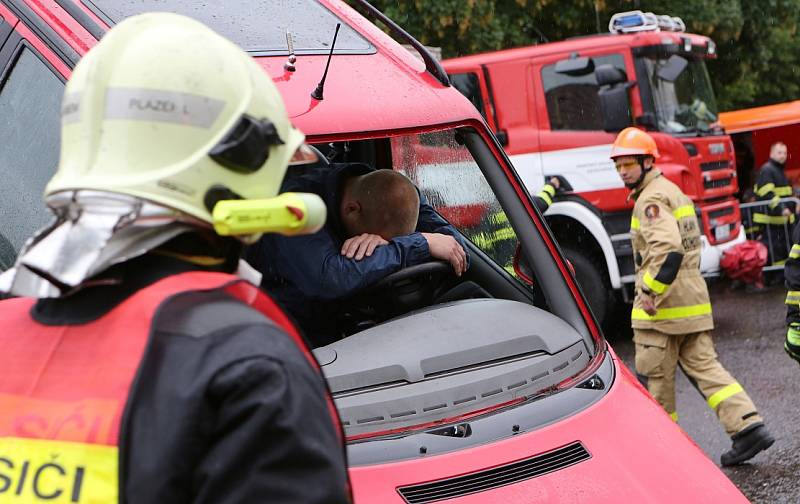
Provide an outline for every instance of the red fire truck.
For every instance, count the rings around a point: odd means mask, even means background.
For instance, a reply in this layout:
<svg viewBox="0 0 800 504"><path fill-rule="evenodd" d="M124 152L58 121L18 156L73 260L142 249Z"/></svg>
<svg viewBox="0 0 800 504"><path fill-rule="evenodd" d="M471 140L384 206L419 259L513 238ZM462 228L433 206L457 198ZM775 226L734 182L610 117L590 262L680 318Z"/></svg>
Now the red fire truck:
<svg viewBox="0 0 800 504"><path fill-rule="evenodd" d="M557 199L545 215L565 255L569 258L599 320L604 319L613 301L613 290L630 301L634 279L629 230L632 202L609 157L611 145L617 131L634 124L648 130L656 140L661 155L657 167L694 201L704 234L701 270L709 276L717 272L721 250L744 239L737 200L732 196L738 191L733 144L718 123L716 102L704 61L716 56L716 45L708 37L685 33L683 20L636 11L614 15L609 25L609 33L446 60L442 63L456 87L474 103L503 144L529 192L535 193L549 176L560 176L567 182L568 194Z"/></svg>

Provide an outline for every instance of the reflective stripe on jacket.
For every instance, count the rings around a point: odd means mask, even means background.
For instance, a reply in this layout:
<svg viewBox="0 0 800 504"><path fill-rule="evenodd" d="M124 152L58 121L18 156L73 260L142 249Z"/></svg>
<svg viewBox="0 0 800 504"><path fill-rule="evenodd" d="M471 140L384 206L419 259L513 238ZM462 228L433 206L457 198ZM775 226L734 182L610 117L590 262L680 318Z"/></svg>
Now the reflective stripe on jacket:
<svg viewBox="0 0 800 504"><path fill-rule="evenodd" d="M700 273L701 236L695 210L691 201L680 189L657 170L653 168L645 177L641 185L631 196L636 200L631 219L631 236L636 266L636 294L632 315L632 327L642 329L653 329L670 334L684 334L709 330L713 328L710 302L706 284ZM651 317L642 309L640 295L643 290L655 295L657 313Z"/></svg>

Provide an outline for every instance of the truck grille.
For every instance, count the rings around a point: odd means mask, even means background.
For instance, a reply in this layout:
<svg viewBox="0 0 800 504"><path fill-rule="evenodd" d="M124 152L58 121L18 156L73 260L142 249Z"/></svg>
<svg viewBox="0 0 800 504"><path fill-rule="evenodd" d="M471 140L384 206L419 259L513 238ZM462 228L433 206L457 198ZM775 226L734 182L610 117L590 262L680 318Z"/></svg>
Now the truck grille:
<svg viewBox="0 0 800 504"><path fill-rule="evenodd" d="M576 441L564 447L529 458L509 464L452 478L416 485L401 487L397 490L408 504L423 504L480 492L522 481L559 470L591 458L589 453L580 442Z"/></svg>
<svg viewBox="0 0 800 504"><path fill-rule="evenodd" d="M717 219L724 216L731 215L735 212L733 207L728 207L722 209L709 212L709 219Z"/></svg>
<svg viewBox="0 0 800 504"><path fill-rule="evenodd" d="M729 168L730 164L729 160L723 160L721 161L716 161L703 163L699 164L702 172L725 169Z"/></svg>
<svg viewBox="0 0 800 504"><path fill-rule="evenodd" d="M711 189L725 187L731 185L731 178L724 178L726 179L708 180L704 180L704 189Z"/></svg>

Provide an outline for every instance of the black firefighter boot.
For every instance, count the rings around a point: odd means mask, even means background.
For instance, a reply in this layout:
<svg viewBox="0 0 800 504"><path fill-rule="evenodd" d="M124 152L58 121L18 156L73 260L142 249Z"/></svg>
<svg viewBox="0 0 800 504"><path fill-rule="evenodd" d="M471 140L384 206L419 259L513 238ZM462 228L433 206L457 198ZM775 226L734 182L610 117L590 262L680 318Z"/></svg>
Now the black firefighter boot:
<svg viewBox="0 0 800 504"><path fill-rule="evenodd" d="M774 443L775 439L769 432L764 424L760 422L749 426L738 433L732 436L733 444L730 450L721 455L721 466L730 466L739 464L750 459L760 452L767 449Z"/></svg>

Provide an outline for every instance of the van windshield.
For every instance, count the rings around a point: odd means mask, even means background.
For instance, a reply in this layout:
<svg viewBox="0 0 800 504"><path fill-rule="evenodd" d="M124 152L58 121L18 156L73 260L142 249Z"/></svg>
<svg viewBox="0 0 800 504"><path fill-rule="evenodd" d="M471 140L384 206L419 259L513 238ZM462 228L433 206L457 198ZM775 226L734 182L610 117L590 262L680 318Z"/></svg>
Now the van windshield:
<svg viewBox="0 0 800 504"><path fill-rule="evenodd" d="M334 54L371 54L377 51L375 47L337 16L318 2L313 0L248 0L201 2L194 0L82 0L80 1L111 26L131 16L148 12L171 12L187 16L202 22L252 54L275 56L288 54L287 32L291 34L295 54L328 54L337 22L342 24L336 43Z"/></svg>
<svg viewBox="0 0 800 504"><path fill-rule="evenodd" d="M408 278L367 288L341 308L341 314L351 325L337 341L315 349L350 439L395 433L470 414L487 412L558 392L558 385L584 372L597 353L593 341L555 314L541 288L549 288L535 271L534 287L522 281L514 270L516 250L541 237L528 214L520 215L514 206L497 194L503 194L502 182L486 171L500 166L489 167L478 150L486 147L479 134L464 127L363 140L313 144L332 164L365 163L377 169L394 169L411 178L425 200L466 238L471 266L461 278L424 272L421 279ZM526 233L521 241L517 233Z"/></svg>

